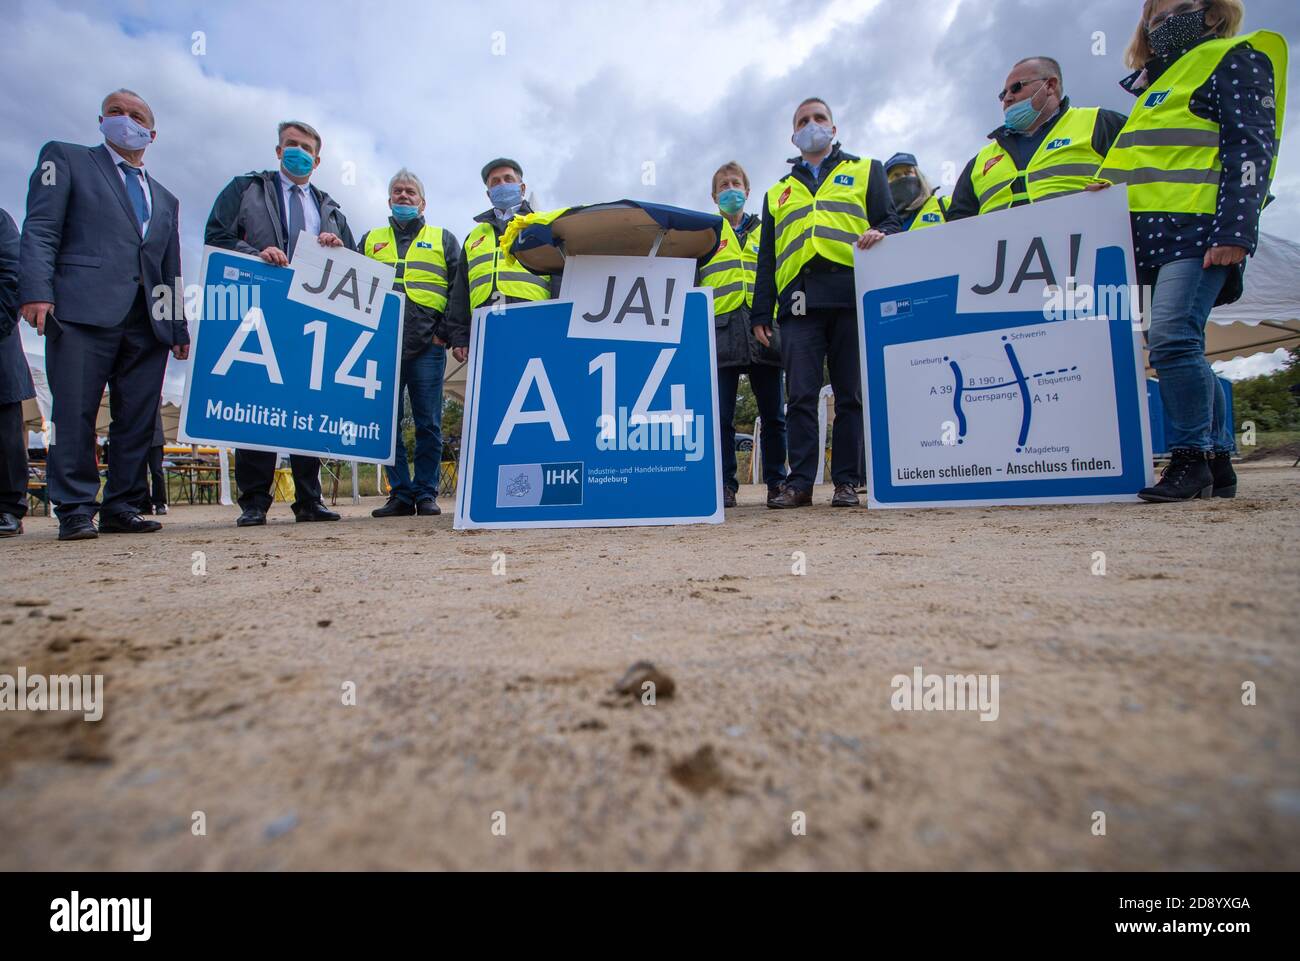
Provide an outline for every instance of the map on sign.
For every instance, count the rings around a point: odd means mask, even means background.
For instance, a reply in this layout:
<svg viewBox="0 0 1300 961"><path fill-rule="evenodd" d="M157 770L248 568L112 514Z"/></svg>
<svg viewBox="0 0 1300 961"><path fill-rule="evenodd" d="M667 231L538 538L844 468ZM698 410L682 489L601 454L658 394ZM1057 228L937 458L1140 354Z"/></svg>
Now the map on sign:
<svg viewBox="0 0 1300 961"><path fill-rule="evenodd" d="M1071 197L891 238L857 259L869 472L869 503L875 507L1130 500L1151 480L1150 439L1137 329L1138 306L1123 191Z"/></svg>

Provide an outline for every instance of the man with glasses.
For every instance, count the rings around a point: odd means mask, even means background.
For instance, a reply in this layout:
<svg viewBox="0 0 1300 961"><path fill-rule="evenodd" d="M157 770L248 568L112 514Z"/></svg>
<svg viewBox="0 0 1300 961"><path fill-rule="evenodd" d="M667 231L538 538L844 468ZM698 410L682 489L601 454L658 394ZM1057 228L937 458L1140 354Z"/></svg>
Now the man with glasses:
<svg viewBox="0 0 1300 961"><path fill-rule="evenodd" d="M1092 185L1103 159L1126 122L1125 115L1107 109L1073 107L1064 93L1060 63L1049 57L1039 56L1023 59L1013 67L998 98L1004 110L1004 122L988 135L990 142L967 165L958 180L946 217L952 221L1078 192Z"/></svg>

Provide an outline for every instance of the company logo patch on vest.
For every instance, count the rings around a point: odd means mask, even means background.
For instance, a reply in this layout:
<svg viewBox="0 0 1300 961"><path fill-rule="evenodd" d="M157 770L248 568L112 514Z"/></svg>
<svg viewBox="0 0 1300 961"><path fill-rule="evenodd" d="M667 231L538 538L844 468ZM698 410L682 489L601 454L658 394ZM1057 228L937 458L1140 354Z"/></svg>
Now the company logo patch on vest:
<svg viewBox="0 0 1300 961"><path fill-rule="evenodd" d="M1143 104L1144 108L1152 108L1160 106L1166 101L1172 90L1166 90L1164 91L1153 92L1148 95Z"/></svg>
<svg viewBox="0 0 1300 961"><path fill-rule="evenodd" d="M1072 138L1060 138L1052 141L1047 144L1045 149L1049 151L1055 150L1067 146L1072 143Z"/></svg>
<svg viewBox="0 0 1300 961"><path fill-rule="evenodd" d="M497 508L552 506L575 506L583 504L583 462L563 462L557 463L510 465L499 465L496 504Z"/></svg>
<svg viewBox="0 0 1300 961"><path fill-rule="evenodd" d="M845 174L834 176L833 181L836 185L851 186L854 184L855 180L854 176Z"/></svg>

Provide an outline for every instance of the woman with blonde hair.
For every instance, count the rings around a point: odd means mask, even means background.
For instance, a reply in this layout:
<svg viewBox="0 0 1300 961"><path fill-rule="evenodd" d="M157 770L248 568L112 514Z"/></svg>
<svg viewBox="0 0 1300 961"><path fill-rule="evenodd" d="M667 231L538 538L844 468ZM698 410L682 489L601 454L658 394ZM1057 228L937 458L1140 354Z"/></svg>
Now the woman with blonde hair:
<svg viewBox="0 0 1300 961"><path fill-rule="evenodd" d="M1139 493L1148 502L1174 502L1209 496L1234 497L1238 482L1229 460L1236 448L1222 388L1205 357L1205 324L1214 305L1236 301L1242 293L1245 259L1256 251L1260 213L1269 199L1285 108L1287 44L1279 34L1263 30L1237 37L1245 13L1242 0L1147 0L1125 59L1134 72L1120 83L1138 99L1131 116L1107 156L1098 177L1111 183L1127 183L1139 283L1147 290L1148 345L1169 424L1171 461L1158 484Z"/></svg>

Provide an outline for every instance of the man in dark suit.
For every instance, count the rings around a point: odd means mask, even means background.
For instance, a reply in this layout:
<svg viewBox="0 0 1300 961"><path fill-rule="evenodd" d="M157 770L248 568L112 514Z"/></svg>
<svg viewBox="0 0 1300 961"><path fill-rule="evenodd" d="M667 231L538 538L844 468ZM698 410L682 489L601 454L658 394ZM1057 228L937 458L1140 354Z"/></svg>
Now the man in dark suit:
<svg viewBox="0 0 1300 961"><path fill-rule="evenodd" d="M22 520L27 510L28 466L26 444L27 434L22 413L23 401L35 396L34 385L25 358L17 326L18 296L19 232L8 212L0 209L0 537L15 536L23 532Z"/></svg>
<svg viewBox="0 0 1300 961"><path fill-rule="evenodd" d="M144 492L139 503L139 512L143 515L153 514L164 515L168 514L166 477L163 466L164 447L166 442L160 404L147 460L142 469L145 474Z"/></svg>
<svg viewBox="0 0 1300 961"><path fill-rule="evenodd" d="M234 178L215 200L205 231L205 244L260 257L269 264L284 266L288 264L301 231L305 230L325 246L355 248L354 239L339 205L326 193L308 182L320 162L321 137L313 127L299 120L279 123L277 153L279 169L248 173ZM236 524L241 527L263 525L273 500L272 488L277 455L271 452L236 449L235 475L242 512ZM297 522L338 521L340 516L324 507L319 477L320 461L315 456L291 455L295 491L294 514Z"/></svg>
<svg viewBox="0 0 1300 961"><path fill-rule="evenodd" d="M103 100L100 121L106 143L92 147L52 141L43 147L30 180L21 244L19 292L21 314L46 340L46 368L53 398L48 490L60 521L59 540L90 539L102 533L145 533L160 530L160 524L139 517L142 469L152 438L169 350L178 359L188 358L189 338L182 307L172 292L182 289L177 199L144 168L143 155L156 136L153 112L139 94L118 89ZM114 414L109 433L113 455L101 508L94 442L96 416L107 384ZM93 518L97 511L101 516L98 533Z"/></svg>

